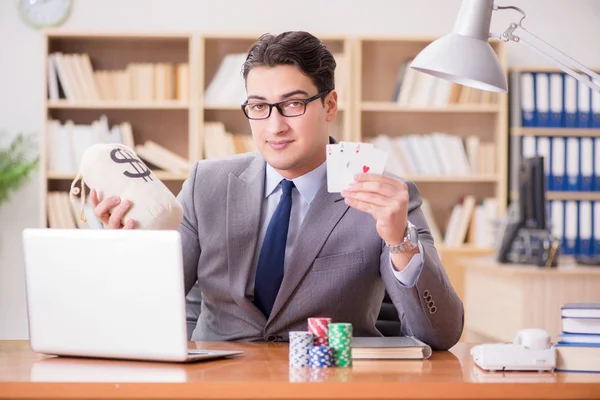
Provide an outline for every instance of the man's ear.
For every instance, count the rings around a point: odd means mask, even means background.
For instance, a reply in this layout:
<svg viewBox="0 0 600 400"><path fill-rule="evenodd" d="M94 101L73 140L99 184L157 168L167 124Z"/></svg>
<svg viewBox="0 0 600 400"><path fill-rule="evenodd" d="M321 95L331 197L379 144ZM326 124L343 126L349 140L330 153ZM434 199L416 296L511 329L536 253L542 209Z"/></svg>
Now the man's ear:
<svg viewBox="0 0 600 400"><path fill-rule="evenodd" d="M331 92L326 95L324 103L325 104L326 118L327 122L333 121L337 113L338 107L337 102L338 96L336 91L332 90Z"/></svg>

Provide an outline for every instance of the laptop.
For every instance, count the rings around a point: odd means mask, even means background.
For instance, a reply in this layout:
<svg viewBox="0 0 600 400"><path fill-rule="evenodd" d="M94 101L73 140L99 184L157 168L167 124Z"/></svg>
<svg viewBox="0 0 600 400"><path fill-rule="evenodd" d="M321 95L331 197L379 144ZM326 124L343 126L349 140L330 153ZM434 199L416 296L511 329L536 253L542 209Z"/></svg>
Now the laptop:
<svg viewBox="0 0 600 400"><path fill-rule="evenodd" d="M23 230L27 305L30 345L33 351L50 355L173 362L185 362L214 359L240 354L244 352L204 349L188 349L181 238L178 231L154 230L63 229L30 229Z"/></svg>

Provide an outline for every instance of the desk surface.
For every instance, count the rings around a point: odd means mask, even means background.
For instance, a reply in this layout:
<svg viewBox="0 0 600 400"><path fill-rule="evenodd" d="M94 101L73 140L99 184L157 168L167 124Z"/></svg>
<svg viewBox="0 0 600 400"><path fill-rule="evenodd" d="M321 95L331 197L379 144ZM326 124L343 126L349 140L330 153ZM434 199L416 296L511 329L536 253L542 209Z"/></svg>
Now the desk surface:
<svg viewBox="0 0 600 400"><path fill-rule="evenodd" d="M288 344L214 342L210 343L192 342L190 347L241 350L245 352L242 357L187 364L176 364L49 357L31 352L27 341L0 341L0 398L25 399L41 398L64 399L78 398L85 399L112 398L132 399L191 398L222 399L234 398L249 399L274 399L361 398L450 399L518 398L525 399L600 398L600 374L572 373L485 373L473 364L469 355L470 344L459 343L448 352L435 352L428 361L356 361L352 368L305 369L291 370L288 366Z"/></svg>

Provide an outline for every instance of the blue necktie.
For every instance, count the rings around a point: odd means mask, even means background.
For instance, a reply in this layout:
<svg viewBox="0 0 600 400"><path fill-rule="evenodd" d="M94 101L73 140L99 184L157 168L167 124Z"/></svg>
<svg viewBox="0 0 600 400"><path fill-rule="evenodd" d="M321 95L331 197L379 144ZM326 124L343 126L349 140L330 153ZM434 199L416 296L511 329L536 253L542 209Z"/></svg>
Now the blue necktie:
<svg viewBox="0 0 600 400"><path fill-rule="evenodd" d="M254 300L255 304L264 314L268 318L270 314L284 275L284 266L285 252L291 207L292 205L292 196L291 192L294 184L291 180L281 180L282 192L279 203L270 220L260 252L255 280Z"/></svg>

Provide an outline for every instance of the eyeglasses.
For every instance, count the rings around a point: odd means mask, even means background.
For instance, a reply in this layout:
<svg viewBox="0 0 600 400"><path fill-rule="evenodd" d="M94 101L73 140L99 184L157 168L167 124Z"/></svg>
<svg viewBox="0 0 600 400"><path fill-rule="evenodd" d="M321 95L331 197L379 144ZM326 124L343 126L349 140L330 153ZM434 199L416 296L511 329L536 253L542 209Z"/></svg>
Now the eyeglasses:
<svg viewBox="0 0 600 400"><path fill-rule="evenodd" d="M274 103L258 102L246 102L241 105L242 110L247 118L251 120L261 120L269 118L273 107L277 108L280 114L285 117L295 117L303 115L306 111L306 105L330 92L326 90L306 99L288 99L279 101Z"/></svg>

